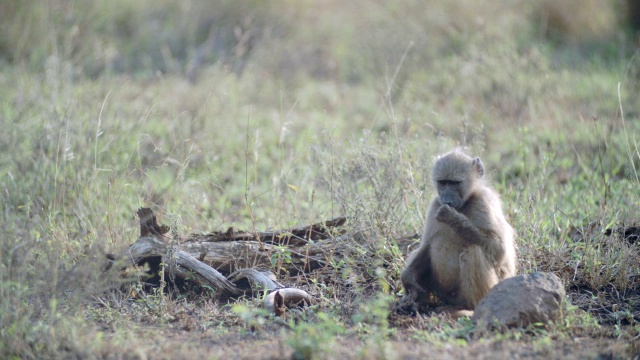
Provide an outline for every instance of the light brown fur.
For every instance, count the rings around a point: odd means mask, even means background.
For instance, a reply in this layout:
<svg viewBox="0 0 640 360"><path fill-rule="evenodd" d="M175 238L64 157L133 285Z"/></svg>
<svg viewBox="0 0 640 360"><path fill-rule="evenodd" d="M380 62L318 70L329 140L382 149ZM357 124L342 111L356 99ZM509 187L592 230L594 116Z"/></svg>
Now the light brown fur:
<svg viewBox="0 0 640 360"><path fill-rule="evenodd" d="M501 280L516 275L516 257L514 241L514 231L505 219L498 194L486 184L483 177L484 168L479 158L473 158L457 149L438 158L433 168L433 179L439 194L432 200L427 216L426 224L421 240L420 247L410 254L401 278L406 293L400 304L401 308L411 307L414 311L432 303L431 294L449 306L445 310L473 310L490 289Z"/></svg>

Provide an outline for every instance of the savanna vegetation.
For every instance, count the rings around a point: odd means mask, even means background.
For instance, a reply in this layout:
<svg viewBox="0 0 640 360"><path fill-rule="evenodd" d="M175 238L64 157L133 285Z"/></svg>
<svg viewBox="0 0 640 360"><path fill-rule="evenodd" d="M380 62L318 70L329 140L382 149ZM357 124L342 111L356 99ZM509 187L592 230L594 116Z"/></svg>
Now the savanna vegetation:
<svg viewBox="0 0 640 360"><path fill-rule="evenodd" d="M374 1L143 0L94 2L75 0L0 0L0 334L0 359L72 358L139 359L212 358L632 358L640 354L640 177L640 101L639 8L633 0ZM560 321L501 332L477 330L469 319L454 320L442 314L398 315L390 309L402 294L399 278L408 249L397 241L421 232L432 191L429 175L434 156L461 145L483 160L517 235L519 273L551 271L563 280L568 294ZM286 275L287 248L273 253L273 269L281 283L303 287L319 300L315 305L277 318L261 309L261 299L215 300L215 289L195 295L144 290L136 276L103 272L105 254L123 252L139 235L136 209L149 206L176 236L233 228L249 230L284 229L346 215L349 241L344 244L348 256L330 262L335 279L291 278Z"/></svg>

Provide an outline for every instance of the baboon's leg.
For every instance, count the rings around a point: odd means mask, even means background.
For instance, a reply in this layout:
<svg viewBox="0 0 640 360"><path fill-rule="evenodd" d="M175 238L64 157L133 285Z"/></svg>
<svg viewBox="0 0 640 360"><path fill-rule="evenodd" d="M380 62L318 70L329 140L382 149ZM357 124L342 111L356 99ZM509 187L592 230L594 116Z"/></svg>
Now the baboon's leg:
<svg viewBox="0 0 640 360"><path fill-rule="evenodd" d="M417 304L423 303L429 299L432 290L433 284L429 246L422 246L411 253L407 260L407 264L401 275L401 280L406 293L400 303L406 304L413 301Z"/></svg>
<svg viewBox="0 0 640 360"><path fill-rule="evenodd" d="M486 257L483 250L480 246L471 246L460 254L460 299L463 306L469 309L474 309L481 299L488 293L491 288L500 281L495 270Z"/></svg>
<svg viewBox="0 0 640 360"><path fill-rule="evenodd" d="M468 310L463 308L465 307L457 306L444 306L436 308L436 313L441 313L448 314L451 318L456 319L463 317L470 317L474 315L474 310Z"/></svg>

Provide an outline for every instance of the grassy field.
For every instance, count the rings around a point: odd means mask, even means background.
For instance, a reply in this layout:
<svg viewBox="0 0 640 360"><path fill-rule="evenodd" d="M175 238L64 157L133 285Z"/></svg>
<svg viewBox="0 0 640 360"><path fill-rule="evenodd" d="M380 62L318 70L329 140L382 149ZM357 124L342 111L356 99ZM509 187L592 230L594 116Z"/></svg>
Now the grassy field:
<svg viewBox="0 0 640 360"><path fill-rule="evenodd" d="M236 358L633 358L640 354L640 241L623 230L640 226L640 57L630 11L623 0L512 1L374 1L142 0L109 2L0 0L0 200L0 358L96 358L115 359ZM396 240L421 232L432 190L429 175L434 156L460 145L482 158L517 235L519 273L550 271L561 277L568 293L560 321L501 332L480 331L467 319L453 320L443 315L399 316L389 308L403 294L399 278L407 251ZM140 235L135 210L148 206L180 235L226 229L281 229L346 215L352 256L331 264L339 277L330 283L279 277L282 283L305 287L319 300L318 304L280 319L264 312L255 298L220 304L207 294L194 298L141 292L138 284L100 270L105 254L123 251Z"/></svg>

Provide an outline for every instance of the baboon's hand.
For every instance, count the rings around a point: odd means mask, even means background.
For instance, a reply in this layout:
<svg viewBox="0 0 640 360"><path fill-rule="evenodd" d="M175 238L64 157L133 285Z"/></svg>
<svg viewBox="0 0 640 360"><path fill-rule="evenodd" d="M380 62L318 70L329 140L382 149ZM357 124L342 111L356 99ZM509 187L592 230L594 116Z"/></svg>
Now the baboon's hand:
<svg viewBox="0 0 640 360"><path fill-rule="evenodd" d="M442 204L438 209L436 213L436 220L440 222L447 223L454 219L457 213L458 212L449 206L450 205Z"/></svg>
<svg viewBox="0 0 640 360"><path fill-rule="evenodd" d="M414 299L409 296L404 296L401 300L392 305L392 309L397 313L401 315L408 315L412 316L418 314L418 308L417 304Z"/></svg>

